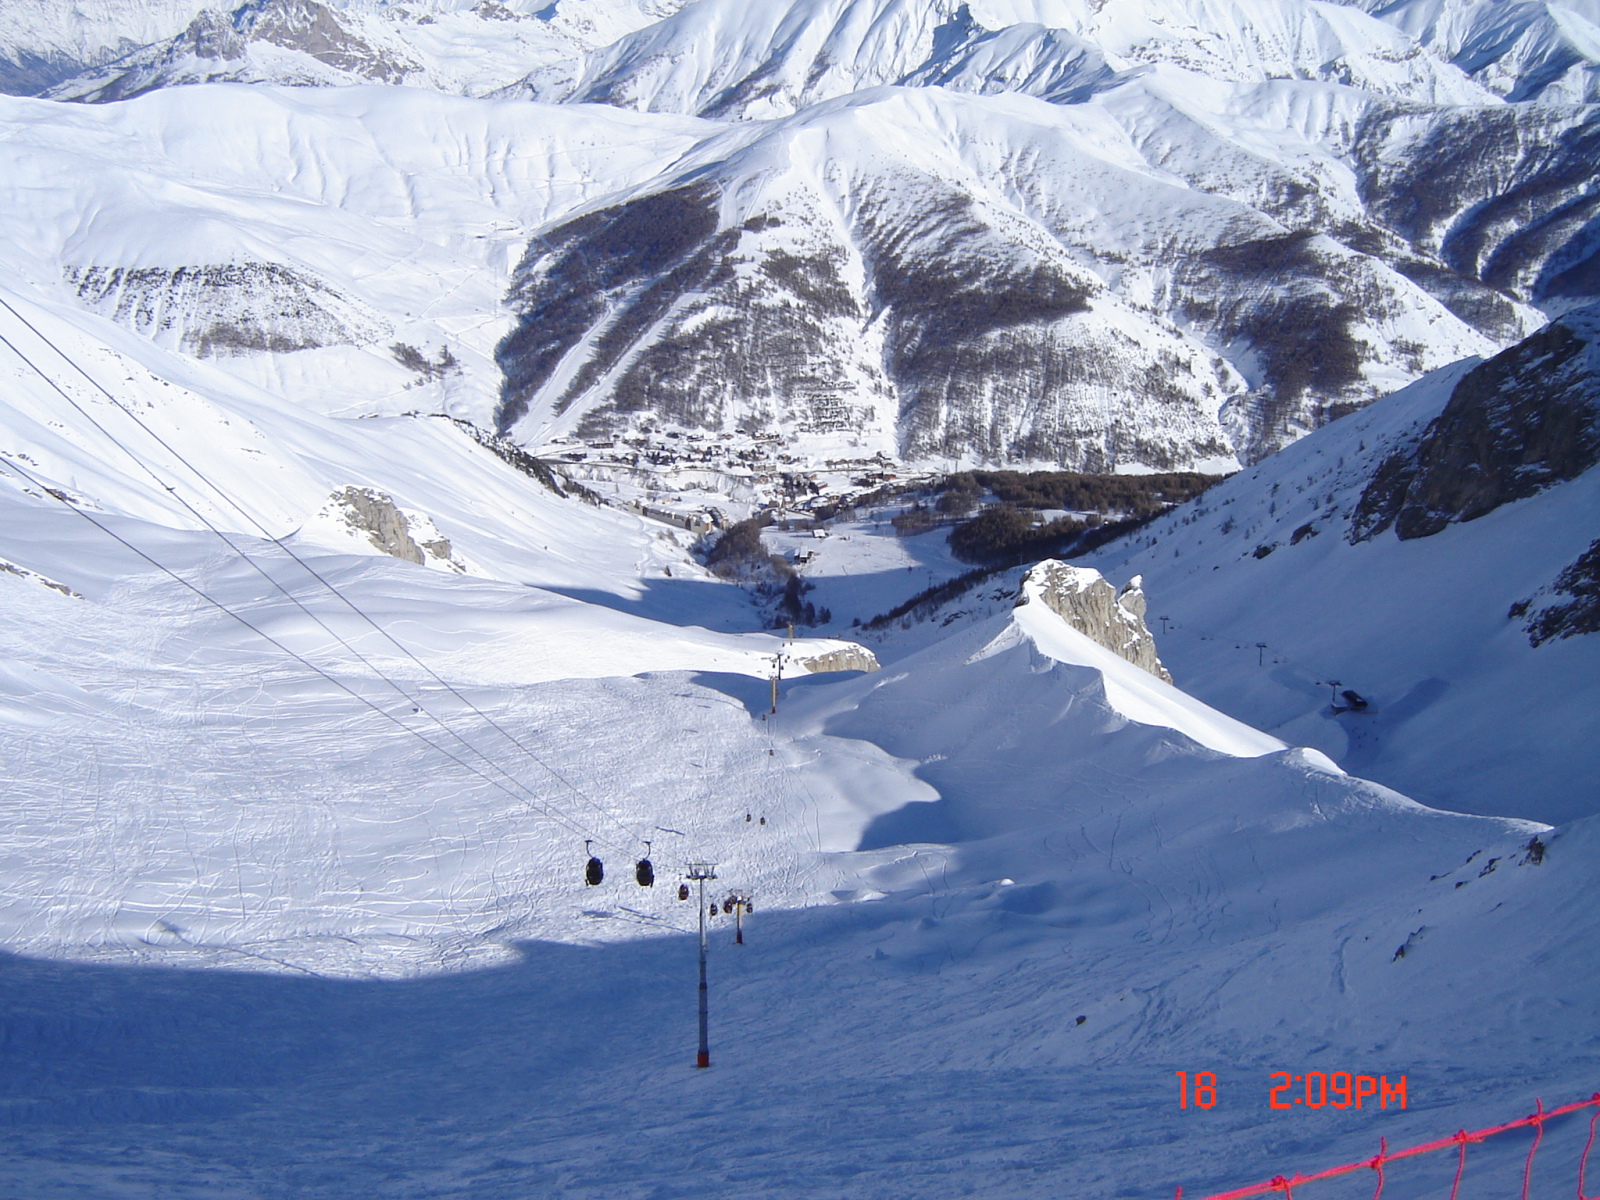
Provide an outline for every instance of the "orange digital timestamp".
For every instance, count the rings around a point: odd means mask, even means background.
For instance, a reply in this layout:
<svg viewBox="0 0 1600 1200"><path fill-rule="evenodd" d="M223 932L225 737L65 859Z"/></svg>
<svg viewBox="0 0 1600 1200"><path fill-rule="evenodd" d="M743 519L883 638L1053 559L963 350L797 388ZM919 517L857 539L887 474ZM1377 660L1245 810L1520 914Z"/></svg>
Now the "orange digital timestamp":
<svg viewBox="0 0 1600 1200"><path fill-rule="evenodd" d="M1364 1108L1364 1102L1376 1099L1379 1109L1386 1109L1392 1101L1404 1110L1407 1105L1407 1077L1403 1075L1392 1086L1386 1076L1361 1075L1346 1071L1324 1072L1314 1070L1301 1075L1280 1071L1271 1074L1270 1080L1282 1082L1269 1089L1269 1107L1274 1109L1311 1108Z"/></svg>
<svg viewBox="0 0 1600 1200"><path fill-rule="evenodd" d="M1180 1108L1188 1108L1191 1102L1197 1107L1210 1110L1216 1103L1217 1097L1216 1073L1209 1071L1201 1071L1194 1074L1192 1083L1188 1072L1180 1070L1175 1072L1179 1081L1179 1090Z"/></svg>

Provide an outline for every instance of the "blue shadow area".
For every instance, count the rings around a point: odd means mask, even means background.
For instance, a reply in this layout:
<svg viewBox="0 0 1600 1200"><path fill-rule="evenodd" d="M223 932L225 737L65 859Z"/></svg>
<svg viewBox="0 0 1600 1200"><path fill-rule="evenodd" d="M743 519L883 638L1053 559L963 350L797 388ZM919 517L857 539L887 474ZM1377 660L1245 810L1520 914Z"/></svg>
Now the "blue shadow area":
<svg viewBox="0 0 1600 1200"><path fill-rule="evenodd" d="M673 936L594 948L527 942L509 966L404 981L338 980L277 972L194 970L0 958L0 1195L21 1200L199 1197L220 1200L370 1200L447 1196L499 1200L701 1197L716 1200L948 1194L952 1170L972 1195L993 1169L971 1149L1026 1137L1026 1172L1054 1179L1100 1135L1089 1131L1064 1155L1060 1130L1085 1085L1072 1071L936 1070L889 1076L860 1066L860 1049L836 1024L868 1038L905 1034L906 1009L892 994L920 995L948 956L937 944L886 959L846 948L862 935L884 939L927 906L891 902L756 916L746 923L747 946L734 949L725 919L715 927L712 969L712 1071L694 1070L696 938ZM833 987L856 999L841 1009ZM966 1131L951 1147L951 1120ZM919 1183L899 1188L909 1168ZM801 983L826 974L828 987Z"/></svg>
<svg viewBox="0 0 1600 1200"><path fill-rule="evenodd" d="M639 580L643 593L635 598L602 589L537 585L541 590L663 623L684 627L698 626L718 632L772 632L750 591L735 584L696 579L652 578ZM805 597L820 606L831 606L833 619L829 625L796 629L803 635L849 637L851 619L869 620L926 590L930 585L953 577L946 571L917 567L840 576L801 577L817 587Z"/></svg>
<svg viewBox="0 0 1600 1200"><path fill-rule="evenodd" d="M736 585L696 579L662 578L640 579L643 595L631 597L600 589L537 585L544 591L667 624L683 627L696 626L720 632L764 632L752 595Z"/></svg>
<svg viewBox="0 0 1600 1200"><path fill-rule="evenodd" d="M771 681L735 673L700 671L688 675L691 682L726 695L742 704L754 719L760 719L769 713L771 705ZM859 678L863 672L855 671L843 671L787 676L779 682L779 702L781 711L784 697L799 689L822 687Z"/></svg>
<svg viewBox="0 0 1600 1200"><path fill-rule="evenodd" d="M958 844L965 839L950 800L941 799L936 801L913 801L896 810L880 815L871 821L863 832L857 849L863 852L907 844L926 843Z"/></svg>

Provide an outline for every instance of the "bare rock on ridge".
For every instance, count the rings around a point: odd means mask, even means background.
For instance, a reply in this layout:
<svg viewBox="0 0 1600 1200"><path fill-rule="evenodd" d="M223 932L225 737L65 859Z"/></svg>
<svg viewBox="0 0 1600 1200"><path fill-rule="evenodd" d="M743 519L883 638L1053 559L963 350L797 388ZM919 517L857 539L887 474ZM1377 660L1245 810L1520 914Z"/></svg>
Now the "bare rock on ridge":
<svg viewBox="0 0 1600 1200"><path fill-rule="evenodd" d="M853 642L832 643L838 647L822 653L795 657L794 661L809 674L850 671L875 672L881 668L876 657L870 649Z"/></svg>
<svg viewBox="0 0 1600 1200"><path fill-rule="evenodd" d="M1119 594L1095 569L1070 565L1056 560L1044 560L1032 567L1024 577L1016 603L1020 606L1038 600L1067 621L1072 627L1123 658L1170 684L1173 680L1158 658L1154 638L1144 622L1147 605L1140 576L1134 576Z"/></svg>
<svg viewBox="0 0 1600 1200"><path fill-rule="evenodd" d="M1446 406L1414 446L1397 451L1382 463L1363 493L1352 518L1350 541L1364 541L1393 526L1401 540L1429 536L1456 522L1474 520L1505 504L1574 478L1600 462L1600 306L1573 311L1518 344L1472 369L1458 382Z"/></svg>
<svg viewBox="0 0 1600 1200"><path fill-rule="evenodd" d="M382 315L305 272L270 262L245 262L178 267L67 267L64 277L85 307L171 348L203 358L291 352L337 345L358 345L380 340L392 330Z"/></svg>

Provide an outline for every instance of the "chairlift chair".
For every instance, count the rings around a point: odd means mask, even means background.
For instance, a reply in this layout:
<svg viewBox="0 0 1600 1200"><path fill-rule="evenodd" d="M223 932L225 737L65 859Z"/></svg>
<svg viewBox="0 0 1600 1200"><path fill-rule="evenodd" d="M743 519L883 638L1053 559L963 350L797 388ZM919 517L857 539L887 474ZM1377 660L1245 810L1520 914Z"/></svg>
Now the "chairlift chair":
<svg viewBox="0 0 1600 1200"><path fill-rule="evenodd" d="M653 887L655 877L652 863L649 856L652 843L645 841L646 855L636 863L636 881L640 887Z"/></svg>

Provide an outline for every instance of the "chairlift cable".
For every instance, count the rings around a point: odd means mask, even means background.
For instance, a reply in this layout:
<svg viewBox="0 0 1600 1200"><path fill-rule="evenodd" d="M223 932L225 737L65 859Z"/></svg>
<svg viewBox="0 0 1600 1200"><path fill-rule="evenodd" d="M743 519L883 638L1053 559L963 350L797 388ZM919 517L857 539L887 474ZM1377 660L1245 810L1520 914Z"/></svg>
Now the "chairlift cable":
<svg viewBox="0 0 1600 1200"><path fill-rule="evenodd" d="M62 505L97 527L108 536L210 605L218 609L315 674L325 679L363 705L520 803L527 803L552 820L580 834L586 832L557 811L545 808L517 794L416 730L336 677L302 656L198 586L185 579L81 508L67 499L56 497ZM0 462L37 488L53 496L53 490L12 460L9 455L0 452Z"/></svg>
<svg viewBox="0 0 1600 1200"><path fill-rule="evenodd" d="M58 499L129 550L306 667L508 796L577 833L592 833L581 821L547 801L540 802L533 791L406 691L297 598L89 412L53 378L1 333L0 341L138 467L250 567L378 677L486 765L528 795L521 796L393 716L170 569L69 501ZM637 835L624 820L600 807L584 790L544 760L449 683L285 543L268 531L255 516L182 454L1 296L0 303L6 310L201 482L367 625L476 715L603 817L646 845L646 857L635 865L639 886L653 886L654 870L649 855L650 841ZM0 459L47 494L47 486L7 458ZM589 838L620 850L624 849L606 837Z"/></svg>
<svg viewBox="0 0 1600 1200"><path fill-rule="evenodd" d="M62 396L97 429L132 460L253 570L268 582L376 676L392 688L413 707L414 712L423 714L492 769L529 795L517 798L524 803L532 803L532 791L431 711L321 619L246 553L225 533L209 521L173 488L164 484L159 476L73 400L71 396L6 338L0 334L0 341Z"/></svg>
<svg viewBox="0 0 1600 1200"><path fill-rule="evenodd" d="M550 765L486 713L482 711L366 613L279 538L274 536L243 506L173 447L77 362L2 297L0 304L148 435L188 469L200 481L256 528L264 539L273 543L358 617L517 748L572 791L574 795L634 838L638 835L624 821L603 809L572 781ZM157 483L247 562L252 561L134 453L124 445L8 339L0 338L7 346ZM255 568L304 613L354 654L358 653L320 619L260 569ZM407 699L411 697L389 680ZM429 713L442 727L443 721Z"/></svg>
<svg viewBox="0 0 1600 1200"><path fill-rule="evenodd" d="M279 538L274 536L246 509L194 465L2 297L0 304L186 468L343 604L465 706L566 787L583 802L637 840L643 840L627 823L604 809L562 773L550 765L408 649ZM0 341L163 489L315 623L410 702L421 707L420 703L367 659L261 567L104 426L11 341L0 334ZM422 708L433 721L497 771L533 794L528 788L447 725L441 718ZM596 838L619 850L624 849L606 839Z"/></svg>

